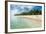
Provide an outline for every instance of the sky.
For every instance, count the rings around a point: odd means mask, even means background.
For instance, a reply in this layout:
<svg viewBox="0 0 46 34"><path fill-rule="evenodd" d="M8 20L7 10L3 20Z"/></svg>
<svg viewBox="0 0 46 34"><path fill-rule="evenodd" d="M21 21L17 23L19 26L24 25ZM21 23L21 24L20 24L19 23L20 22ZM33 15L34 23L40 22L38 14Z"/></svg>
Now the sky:
<svg viewBox="0 0 46 34"><path fill-rule="evenodd" d="M17 5L11 4L10 7L10 12L13 14L18 14L23 12L27 12L33 9L39 9L39 10L43 7L41 6L37 6L25 5Z"/></svg>

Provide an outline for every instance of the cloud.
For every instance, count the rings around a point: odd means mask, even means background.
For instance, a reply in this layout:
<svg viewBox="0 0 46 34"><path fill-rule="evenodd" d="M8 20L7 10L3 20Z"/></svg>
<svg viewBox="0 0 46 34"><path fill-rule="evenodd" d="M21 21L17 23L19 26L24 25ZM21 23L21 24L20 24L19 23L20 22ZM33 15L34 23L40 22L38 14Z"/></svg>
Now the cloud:
<svg viewBox="0 0 46 34"><path fill-rule="evenodd" d="M18 14L22 12L27 12L33 8L33 6L27 5L10 5L10 9L12 14Z"/></svg>

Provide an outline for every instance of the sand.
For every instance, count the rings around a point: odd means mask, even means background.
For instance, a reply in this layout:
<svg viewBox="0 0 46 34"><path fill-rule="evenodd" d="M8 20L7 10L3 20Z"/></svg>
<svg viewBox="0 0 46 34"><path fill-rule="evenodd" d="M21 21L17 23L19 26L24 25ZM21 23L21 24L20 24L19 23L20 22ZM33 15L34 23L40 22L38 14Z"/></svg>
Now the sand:
<svg viewBox="0 0 46 34"><path fill-rule="evenodd" d="M20 16L22 17L26 19L32 20L30 21L35 24L40 25L42 24L42 15L26 15L24 16Z"/></svg>

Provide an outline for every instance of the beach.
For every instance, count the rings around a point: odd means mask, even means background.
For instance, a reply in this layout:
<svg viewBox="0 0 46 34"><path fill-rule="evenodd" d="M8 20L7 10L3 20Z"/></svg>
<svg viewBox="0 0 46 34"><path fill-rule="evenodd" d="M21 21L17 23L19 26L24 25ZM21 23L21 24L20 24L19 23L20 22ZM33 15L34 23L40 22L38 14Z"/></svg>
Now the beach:
<svg viewBox="0 0 46 34"><path fill-rule="evenodd" d="M21 15L17 16L14 16L13 20L12 18L11 21L12 19L11 23L11 27L12 29L15 28L35 28L43 26L42 25L42 15Z"/></svg>

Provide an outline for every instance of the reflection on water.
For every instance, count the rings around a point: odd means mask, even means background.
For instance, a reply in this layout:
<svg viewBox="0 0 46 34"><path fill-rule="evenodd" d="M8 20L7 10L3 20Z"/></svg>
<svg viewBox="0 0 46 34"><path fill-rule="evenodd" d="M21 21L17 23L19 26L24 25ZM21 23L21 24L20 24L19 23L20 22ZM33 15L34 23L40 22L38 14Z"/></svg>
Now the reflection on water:
<svg viewBox="0 0 46 34"><path fill-rule="evenodd" d="M12 29L17 28L25 28L26 27L27 29L28 26L25 22L23 18L21 17L16 16L12 16L11 19L11 24L10 22L11 26Z"/></svg>
<svg viewBox="0 0 46 34"><path fill-rule="evenodd" d="M11 22L10 20L10 25L11 29L17 29L24 28L28 28L39 27L39 25L36 25L32 23L29 19L26 19L20 16L11 16L10 18Z"/></svg>

